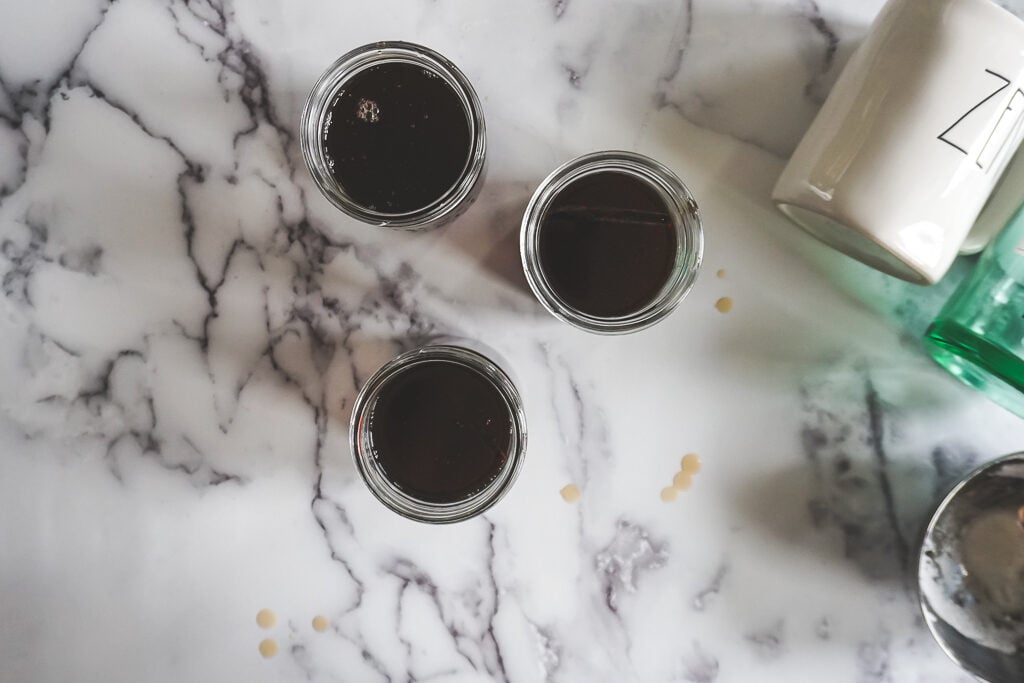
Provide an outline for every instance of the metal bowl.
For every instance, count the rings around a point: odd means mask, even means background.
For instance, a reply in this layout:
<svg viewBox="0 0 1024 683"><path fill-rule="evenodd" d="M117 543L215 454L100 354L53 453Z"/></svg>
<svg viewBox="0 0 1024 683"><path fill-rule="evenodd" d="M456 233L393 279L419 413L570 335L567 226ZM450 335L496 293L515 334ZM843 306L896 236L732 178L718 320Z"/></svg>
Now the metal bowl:
<svg viewBox="0 0 1024 683"><path fill-rule="evenodd" d="M920 606L930 631L945 653L968 672L990 683L1019 683L1024 680L1024 523L1024 453L1017 453L990 462L967 475L942 500L926 528L918 560L918 582Z"/></svg>

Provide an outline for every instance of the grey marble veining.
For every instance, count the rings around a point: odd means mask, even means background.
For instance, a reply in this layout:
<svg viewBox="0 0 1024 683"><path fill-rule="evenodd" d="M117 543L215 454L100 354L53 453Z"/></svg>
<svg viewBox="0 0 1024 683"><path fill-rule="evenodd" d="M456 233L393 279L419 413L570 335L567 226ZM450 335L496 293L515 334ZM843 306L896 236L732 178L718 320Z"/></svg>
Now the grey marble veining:
<svg viewBox="0 0 1024 683"><path fill-rule="evenodd" d="M887 279L818 246L774 213L769 188L881 3L796 0L425 2L54 1L0 5L0 507L0 681L697 681L965 681L931 642L916 608L908 573L921 524L946 485L976 463L1022 447L1021 421L958 385L926 359L916 339L952 284L924 291ZM436 232L412 236L355 224L322 199L302 165L296 130L303 99L324 66L355 45L397 37L437 48L467 72L482 100L488 125L489 175L481 197L460 220ZM619 147L649 153L678 172L702 206L707 239L706 270L679 309L657 328L623 339L594 338L559 324L534 301L520 272L517 239L521 211L537 183L559 163L590 150ZM433 333L478 337L511 360L526 406L531 437L526 466L510 496L482 518L444 529L417 525L390 514L361 486L348 454L346 425L357 388L381 363ZM690 450L705 460L691 490L669 505L657 496ZM254 614L267 606L279 615L274 629L259 630ZM557 495L571 481L584 492L574 506ZM268 636L282 652L264 661L256 647ZM721 295L737 302L728 316L713 307ZM317 613L332 622L326 634L311 629Z"/></svg>

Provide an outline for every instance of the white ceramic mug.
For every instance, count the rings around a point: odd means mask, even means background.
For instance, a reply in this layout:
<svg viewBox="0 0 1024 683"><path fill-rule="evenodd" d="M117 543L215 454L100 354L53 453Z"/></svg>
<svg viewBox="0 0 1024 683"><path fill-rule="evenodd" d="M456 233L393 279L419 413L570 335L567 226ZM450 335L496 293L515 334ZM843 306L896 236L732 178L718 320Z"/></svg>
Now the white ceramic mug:
<svg viewBox="0 0 1024 683"><path fill-rule="evenodd" d="M988 0L888 0L861 46L857 49L775 186L773 200L783 213L814 236L874 268L919 284L933 284L942 278L959 251L1024 135L1024 22ZM1001 226L1024 197L1024 186L1003 184L1018 196L993 202L984 224ZM969 245L973 251L983 246L984 236Z"/></svg>

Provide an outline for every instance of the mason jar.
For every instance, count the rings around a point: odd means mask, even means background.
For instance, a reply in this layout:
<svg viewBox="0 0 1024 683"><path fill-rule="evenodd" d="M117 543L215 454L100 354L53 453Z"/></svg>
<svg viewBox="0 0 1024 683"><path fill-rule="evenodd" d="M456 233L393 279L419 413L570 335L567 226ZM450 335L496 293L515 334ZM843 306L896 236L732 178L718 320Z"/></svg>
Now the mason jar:
<svg viewBox="0 0 1024 683"><path fill-rule="evenodd" d="M697 204L682 181L665 166L646 156L626 151L602 151L582 156L559 167L542 182L533 195L524 214L520 235L520 249L524 271L530 287L543 306L556 317L582 330L600 334L621 334L634 332L651 326L665 318L691 289L700 267L703 251L703 231ZM621 174L650 188L661 200L667 220L674 235L674 253L668 254L669 268L663 284L650 299L632 310L611 315L596 315L583 310L560 295L543 266L540 245L549 211L561 193L580 181L607 172ZM605 271L608 277L617 272L614 263Z"/></svg>
<svg viewBox="0 0 1024 683"><path fill-rule="evenodd" d="M484 117L479 100L467 77L449 60L429 48L408 42L392 41L374 43L357 48L342 56L321 75L306 100L301 119L300 143L306 165L318 188L333 205L353 218L375 225L411 230L433 228L450 221L467 208L479 192L485 168L486 142ZM415 205L390 208L362 199L340 181L336 172L341 167L327 149L332 125L339 125L334 109L354 86L374 73L395 65L416 67L411 76L423 75L425 87L435 88L438 81L447 85L457 100L457 115L466 120L450 120L460 131L459 148L465 143L465 158L461 170L443 174L433 173L442 158L449 164L449 155L456 155L452 163L458 163L459 150L440 134L430 134L429 127L443 125L443 121L429 120L429 111L423 109L420 130L413 133L408 129L417 127L414 120L400 130L419 137L416 143L435 153L418 154L403 148L390 136L383 133L377 148L382 178L386 178L391 167L403 172L408 165L401 156L388 160L385 155L406 154L414 163L423 165L422 174L425 182L432 183L453 174L453 182ZM374 101L360 101L358 115L369 131L371 123L384 126L407 114L410 107L425 106L422 98L412 91L400 105L381 112ZM410 191L397 187L398 199ZM358 162L367 163L365 153Z"/></svg>
<svg viewBox="0 0 1024 683"><path fill-rule="evenodd" d="M395 357L374 373L360 390L354 403L350 426L350 446L358 472L373 495L389 509L408 518L425 523L450 523L469 519L489 509L509 490L521 469L527 442L526 419L520 395L505 362L491 349L475 341L446 336ZM494 457L494 464L480 463Z"/></svg>

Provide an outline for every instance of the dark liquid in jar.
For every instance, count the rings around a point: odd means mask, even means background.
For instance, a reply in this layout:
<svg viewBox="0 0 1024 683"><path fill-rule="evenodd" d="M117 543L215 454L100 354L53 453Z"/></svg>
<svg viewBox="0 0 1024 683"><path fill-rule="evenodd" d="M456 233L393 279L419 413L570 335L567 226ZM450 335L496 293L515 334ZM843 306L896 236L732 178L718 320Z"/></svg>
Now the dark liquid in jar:
<svg viewBox="0 0 1024 683"><path fill-rule="evenodd" d="M390 378L381 389L371 410L369 425L373 454L386 477L404 492L416 499L432 503L455 503L466 499L482 490L500 474L507 460L511 443L512 416L503 396L490 380L472 368L450 361L432 360L411 365Z"/></svg>
<svg viewBox="0 0 1024 683"><path fill-rule="evenodd" d="M669 208L660 193L646 181L617 171L600 171L574 180L554 197L542 219L538 239L538 253L541 270L550 287L561 301L581 313L597 318L617 318L637 313L655 300L672 276L676 260L677 234Z"/></svg>
<svg viewBox="0 0 1024 683"><path fill-rule="evenodd" d="M443 77L421 66L402 62L388 62L363 69L347 80L331 105L324 132L326 151L332 175L351 200L358 205L386 214L400 214L419 210L432 205L448 193L461 177L469 159L472 135L468 114L458 93Z"/></svg>

